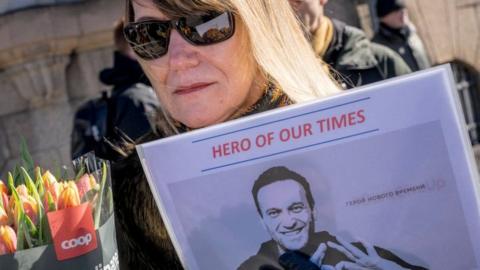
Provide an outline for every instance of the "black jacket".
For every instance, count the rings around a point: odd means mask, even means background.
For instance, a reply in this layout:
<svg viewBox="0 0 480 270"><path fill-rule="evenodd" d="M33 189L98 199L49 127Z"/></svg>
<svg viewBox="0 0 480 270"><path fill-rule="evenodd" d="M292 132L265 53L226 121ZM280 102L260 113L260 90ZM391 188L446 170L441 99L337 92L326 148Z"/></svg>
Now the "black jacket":
<svg viewBox="0 0 480 270"><path fill-rule="evenodd" d="M74 118L74 125L72 133L72 157L74 158L93 150L97 156L104 158L109 155L107 152L109 147L105 145L103 138L114 139L115 135L115 128L119 129L132 139L136 139L152 130L151 119L154 119L157 110L159 106L158 100L153 90L149 85L147 80L139 64L135 61L115 51L114 58L114 67L105 69L100 74L100 81L107 85L112 86L111 94L104 93L102 97L91 100L82 105L77 111Z"/></svg>
<svg viewBox="0 0 480 270"><path fill-rule="evenodd" d="M379 28L372 40L374 42L389 47L401 56L409 66L412 71L416 71L430 67L430 63L422 43L418 35L410 27L406 26L400 29L393 29L382 23L380 23Z"/></svg>
<svg viewBox="0 0 480 270"><path fill-rule="evenodd" d="M340 73L340 81L344 83L344 88L351 88L406 74L412 72L406 64L397 54L388 48L377 44L371 43L362 30L349 26L342 22L336 20L332 20L334 28L334 36L323 58L324 61Z"/></svg>
<svg viewBox="0 0 480 270"><path fill-rule="evenodd" d="M257 270L268 269L273 270L275 269L280 270L285 269L279 264L278 259L280 256L276 242L273 239L262 244L257 254L249 258L239 266L238 270ZM306 261L314 253L320 244L329 242L333 242L339 244L335 237L331 235L326 231L320 231L322 232L317 232L310 236L310 239L306 247L305 247L299 252L306 255ZM380 257L392 261L405 268L415 270L424 270L425 268L409 264L391 252L385 249L378 247L374 247ZM352 262L346 255L332 248L327 248L322 264L327 265L334 266L343 261ZM366 250L361 243L356 242L352 244L366 253Z"/></svg>

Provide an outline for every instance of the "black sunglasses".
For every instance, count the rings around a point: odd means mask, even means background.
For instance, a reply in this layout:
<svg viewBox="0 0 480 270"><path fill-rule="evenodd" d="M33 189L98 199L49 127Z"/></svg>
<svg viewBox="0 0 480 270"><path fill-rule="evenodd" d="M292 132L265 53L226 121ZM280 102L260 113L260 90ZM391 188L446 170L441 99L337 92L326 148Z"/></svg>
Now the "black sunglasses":
<svg viewBox="0 0 480 270"><path fill-rule="evenodd" d="M194 15L186 17L182 17L176 20L164 21L153 20L130 23L124 27L124 34L127 41L138 56L146 60L151 60L161 57L167 53L171 31L174 27L185 40L194 45L204 46L221 42L231 37L234 33L235 27L233 14L229 12L212 12L204 15Z"/></svg>

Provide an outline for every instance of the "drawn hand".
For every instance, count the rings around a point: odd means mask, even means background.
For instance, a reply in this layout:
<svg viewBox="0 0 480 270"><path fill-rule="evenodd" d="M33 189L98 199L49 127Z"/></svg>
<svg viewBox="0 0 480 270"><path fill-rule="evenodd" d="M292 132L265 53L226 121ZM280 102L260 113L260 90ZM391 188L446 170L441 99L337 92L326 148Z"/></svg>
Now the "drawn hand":
<svg viewBox="0 0 480 270"><path fill-rule="evenodd" d="M310 261L316 265L322 270L336 270L334 266L326 265L324 265L322 264L326 254L327 246L325 243L321 243L323 244L320 244L316 251L314 252L310 258Z"/></svg>
<svg viewBox="0 0 480 270"><path fill-rule="evenodd" d="M337 250L342 253L350 259L354 263L348 262L341 262L336 265L335 269L338 270L348 269L349 270L362 270L366 269L385 270L403 270L406 269L393 262L380 257L373 246L369 244L361 242L366 249L366 253L356 247L350 243L344 240L337 236L337 241L341 244L334 243L329 241L327 244L328 246Z"/></svg>
<svg viewBox="0 0 480 270"><path fill-rule="evenodd" d="M319 267L323 266L322 265L323 260L325 256L327 248L327 246L325 243L321 243L316 250L312 255L310 258L310 261Z"/></svg>

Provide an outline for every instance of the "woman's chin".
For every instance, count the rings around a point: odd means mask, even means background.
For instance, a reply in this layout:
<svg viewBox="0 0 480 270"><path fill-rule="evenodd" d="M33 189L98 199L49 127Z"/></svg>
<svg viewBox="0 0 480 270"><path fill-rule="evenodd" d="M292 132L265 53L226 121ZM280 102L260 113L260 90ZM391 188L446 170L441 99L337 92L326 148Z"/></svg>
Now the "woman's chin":
<svg viewBox="0 0 480 270"><path fill-rule="evenodd" d="M195 128L193 129L201 128L216 124L217 123L222 122L223 119L219 119L215 117L209 116L202 117L197 113L198 114L188 115L183 117L175 118L179 121L190 128Z"/></svg>

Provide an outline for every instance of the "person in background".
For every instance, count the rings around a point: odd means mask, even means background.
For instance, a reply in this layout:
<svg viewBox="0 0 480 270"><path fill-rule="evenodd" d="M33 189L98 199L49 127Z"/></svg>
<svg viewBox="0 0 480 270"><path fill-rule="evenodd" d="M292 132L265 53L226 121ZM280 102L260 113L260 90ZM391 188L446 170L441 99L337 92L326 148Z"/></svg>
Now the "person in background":
<svg viewBox="0 0 480 270"><path fill-rule="evenodd" d="M263 0L127 0L125 35L139 62L157 94L162 111L158 113L154 132L135 143L141 143L184 133L295 103L310 101L340 93L341 89L315 56L298 23L287 1ZM122 159L112 165L112 184L117 228L120 269L183 269L156 204L135 148L135 144L126 142L116 147Z"/></svg>
<svg viewBox="0 0 480 270"><path fill-rule="evenodd" d="M104 158L112 155L108 153L111 148L105 143L105 138L114 141L119 135L117 129L133 141L152 130L153 121L159 106L157 97L142 69L136 60L133 52L125 39L123 32L123 20L119 20L116 24L114 30L114 39L115 49L113 57L113 67L102 70L99 75L100 81L104 84L112 87L110 94L104 91L101 98L97 98L87 102L78 109L74 118L74 125L72 133L71 150L73 159L93 150L97 156Z"/></svg>
<svg viewBox="0 0 480 270"><path fill-rule="evenodd" d="M398 53L405 61L409 66L412 71L416 71L430 67L431 65L426 52L424 46L413 25L409 20L404 0L377 0L376 9L377 15L380 20L380 25L372 40L373 42L387 46Z"/></svg>
<svg viewBox="0 0 480 270"><path fill-rule="evenodd" d="M393 51L383 46L371 43L362 30L349 26L342 22L337 20L328 18L324 14L324 7L329 0L288 0L300 20L317 56L330 66L332 73L337 75L344 88L351 88L410 73L411 71L403 60Z"/></svg>

